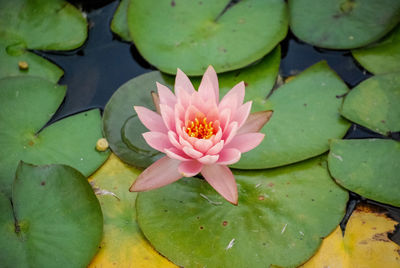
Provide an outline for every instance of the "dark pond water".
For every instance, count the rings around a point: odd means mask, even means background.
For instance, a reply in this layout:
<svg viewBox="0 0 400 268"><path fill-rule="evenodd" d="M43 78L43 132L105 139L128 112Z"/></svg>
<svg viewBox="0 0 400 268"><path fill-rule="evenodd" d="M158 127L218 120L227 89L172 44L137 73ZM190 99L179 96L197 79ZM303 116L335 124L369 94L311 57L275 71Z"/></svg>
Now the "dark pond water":
<svg viewBox="0 0 400 268"><path fill-rule="evenodd" d="M122 41L110 31L110 25L113 15L120 1L100 0L71 0L70 2L81 8L87 15L89 23L89 37L83 47L71 52L48 52L34 51L38 54L52 61L64 69L65 73L60 83L68 86L67 94L64 102L53 118L52 122L69 115L93 108L103 109L111 96L122 84L137 76L155 69L139 55L134 45ZM281 42L282 50L282 57L280 69L280 76L285 77L295 75L321 60L326 60L331 68L337 72L350 88L355 86L362 81L371 76L368 72L363 69L352 57L350 51L336 51L316 48L298 40L293 34L289 33L285 40ZM386 205L379 204L373 201L366 200L351 192L346 216L341 225L343 229L355 205L360 202L365 202L377 205L388 212L389 216L400 222L400 209ZM345 138L386 138L360 126L352 125ZM391 239L400 245L400 232L399 227L396 232L391 235ZM399 139L400 135L396 132L392 138Z"/></svg>

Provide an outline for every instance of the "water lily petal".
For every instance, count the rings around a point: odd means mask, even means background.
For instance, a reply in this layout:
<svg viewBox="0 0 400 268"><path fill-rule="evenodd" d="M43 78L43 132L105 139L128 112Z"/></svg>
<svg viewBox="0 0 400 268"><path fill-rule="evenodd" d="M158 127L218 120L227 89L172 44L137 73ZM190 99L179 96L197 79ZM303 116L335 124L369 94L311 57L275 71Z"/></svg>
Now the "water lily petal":
<svg viewBox="0 0 400 268"><path fill-rule="evenodd" d="M243 103L245 92L245 86L243 81L233 87L223 98L219 104L219 108L221 112L225 108L231 109L233 111L234 111Z"/></svg>
<svg viewBox="0 0 400 268"><path fill-rule="evenodd" d="M191 160L183 151L178 149L174 147L170 147L172 148L164 149L164 151L168 157L181 161L189 161Z"/></svg>
<svg viewBox="0 0 400 268"><path fill-rule="evenodd" d="M182 147L180 143L178 141L178 137L175 132L171 131L168 131L168 136L169 140L173 146L174 146L178 149L181 149Z"/></svg>
<svg viewBox="0 0 400 268"><path fill-rule="evenodd" d="M240 134L252 132L259 132L263 127L270 119L273 113L273 111L268 110L270 111L262 111L253 113L249 115L246 121L240 128L237 133L238 135Z"/></svg>
<svg viewBox="0 0 400 268"><path fill-rule="evenodd" d="M253 132L255 133L248 133L237 135L234 137L227 147L228 148L235 148L239 150L242 153L249 151L258 146L262 141L265 136L263 133Z"/></svg>
<svg viewBox="0 0 400 268"><path fill-rule="evenodd" d="M139 106L134 106L134 108L140 120L145 126L147 128L151 131L161 132L165 132L167 131L167 127L166 127L162 118L159 114L145 107Z"/></svg>
<svg viewBox="0 0 400 268"><path fill-rule="evenodd" d="M198 91L200 95L200 96L203 100L214 99L217 104L219 100L219 88L217 75L215 71L212 66L209 66L206 71L202 78Z"/></svg>
<svg viewBox="0 0 400 268"><path fill-rule="evenodd" d="M240 106L240 107L236 112L233 120L238 122L238 128L240 128L246 121L250 113L251 108L252 104L252 101L250 101Z"/></svg>
<svg viewBox="0 0 400 268"><path fill-rule="evenodd" d="M198 151L193 148L185 146L182 150L190 157L194 159L196 159L202 157L203 155L202 153Z"/></svg>
<svg viewBox="0 0 400 268"><path fill-rule="evenodd" d="M180 163L179 167L178 169L181 174L186 177L192 177L198 174L201 170L203 166L203 164L195 160L193 160L189 161Z"/></svg>
<svg viewBox="0 0 400 268"><path fill-rule="evenodd" d="M160 104L160 109L162 118L164 121L166 127L170 130L174 130L176 126L175 122L174 111L172 108L165 104Z"/></svg>
<svg viewBox="0 0 400 268"><path fill-rule="evenodd" d="M194 148L200 152L204 154L205 153L210 149L213 145L212 141L208 139L196 139L194 143Z"/></svg>
<svg viewBox="0 0 400 268"><path fill-rule="evenodd" d="M223 129L225 129L228 125L230 122L231 114L231 110L229 109L225 109L220 112L219 117L220 127Z"/></svg>
<svg viewBox="0 0 400 268"><path fill-rule="evenodd" d="M160 100L160 104L165 104L171 107L172 107L176 104L177 100L176 96L173 93L169 88L157 82L156 82L158 93Z"/></svg>
<svg viewBox="0 0 400 268"><path fill-rule="evenodd" d="M230 165L235 163L239 161L241 156L241 152L237 149L233 148L224 148L219 154L218 164L223 165Z"/></svg>
<svg viewBox="0 0 400 268"><path fill-rule="evenodd" d="M142 134L145 140L148 144L150 146L156 150L163 152L164 152L164 149L172 147L172 145L168 137L165 133L157 132L147 132Z"/></svg>
<svg viewBox="0 0 400 268"><path fill-rule="evenodd" d="M219 158L219 155L206 155L202 157L197 159L197 161L198 161L203 164L206 165L208 165L213 164L217 162Z"/></svg>
<svg viewBox="0 0 400 268"><path fill-rule="evenodd" d="M221 140L212 147L210 148L206 154L209 155L213 155L217 154L221 151L224 146L224 142L225 141Z"/></svg>
<svg viewBox="0 0 400 268"><path fill-rule="evenodd" d="M182 92L184 91L190 95L194 93L196 91L195 90L191 82L187 76L178 68L175 80L175 85L174 90L175 88L175 93L178 99L180 99L182 96Z"/></svg>
<svg viewBox="0 0 400 268"><path fill-rule="evenodd" d="M222 138L224 141L225 145L229 144L230 141L234 138L237 133L238 129L238 123L236 122L232 122L225 131L222 136Z"/></svg>
<svg viewBox="0 0 400 268"><path fill-rule="evenodd" d="M205 165L202 170L201 173L210 185L229 202L237 206L238 201L238 197L237 186L233 175L229 168L223 165L213 164L215 165Z"/></svg>
<svg viewBox="0 0 400 268"><path fill-rule="evenodd" d="M164 186L173 182L181 178L183 176L179 173L178 168L180 161L167 157L163 157L154 163L141 173L131 187L130 191L140 192L141 191L145 191L158 188Z"/></svg>

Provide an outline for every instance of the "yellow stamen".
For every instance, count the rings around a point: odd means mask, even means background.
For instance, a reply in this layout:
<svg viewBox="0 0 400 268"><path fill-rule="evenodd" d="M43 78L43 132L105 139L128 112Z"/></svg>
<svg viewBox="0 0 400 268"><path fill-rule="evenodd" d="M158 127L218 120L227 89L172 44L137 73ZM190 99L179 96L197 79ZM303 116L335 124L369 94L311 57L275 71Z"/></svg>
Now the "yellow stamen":
<svg viewBox="0 0 400 268"><path fill-rule="evenodd" d="M214 134L213 122L207 122L207 118L205 116L201 122L197 117L194 121L189 121L186 128L186 132L190 137L194 137L200 139L208 139L214 135L215 133Z"/></svg>

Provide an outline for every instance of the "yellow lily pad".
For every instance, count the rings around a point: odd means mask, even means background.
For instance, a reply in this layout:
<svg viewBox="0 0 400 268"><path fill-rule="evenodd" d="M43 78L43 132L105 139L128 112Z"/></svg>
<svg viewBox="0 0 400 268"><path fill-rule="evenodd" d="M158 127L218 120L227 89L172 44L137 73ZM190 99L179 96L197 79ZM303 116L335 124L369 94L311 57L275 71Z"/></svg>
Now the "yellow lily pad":
<svg viewBox="0 0 400 268"><path fill-rule="evenodd" d="M153 249L144 237L140 230L136 221L136 213L135 204L137 193L129 193L129 188L132 182L142 171L125 164L116 156L112 154L104 165L94 174L89 179L96 192L102 208L104 220L104 231L103 238L98 253L94 258L88 267L166 267L177 267Z"/></svg>
<svg viewBox="0 0 400 268"><path fill-rule="evenodd" d="M393 232L397 222L389 218L382 212L377 211L375 207L364 205L360 205L353 213L347 224L344 236L342 236L342 231L339 227L324 240L318 252L306 263L301 268L328 267L356 267L360 268L375 267L380 267L391 268L400 267L400 246L395 243L388 238L388 233Z"/></svg>

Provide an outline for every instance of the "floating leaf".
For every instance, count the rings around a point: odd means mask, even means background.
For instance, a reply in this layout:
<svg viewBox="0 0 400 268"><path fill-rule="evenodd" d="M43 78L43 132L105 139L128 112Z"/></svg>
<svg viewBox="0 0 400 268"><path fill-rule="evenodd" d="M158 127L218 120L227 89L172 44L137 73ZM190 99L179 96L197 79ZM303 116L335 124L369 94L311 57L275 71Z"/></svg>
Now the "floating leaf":
<svg viewBox="0 0 400 268"><path fill-rule="evenodd" d="M336 140L331 142L331 149L328 159L330 172L338 183L347 189L367 198L392 205L396 206L400 206L400 161L400 143L393 140L369 139L361 140Z"/></svg>
<svg viewBox="0 0 400 268"><path fill-rule="evenodd" d="M378 75L370 78L362 82L347 95L343 104L341 114L348 119L356 123L366 127L376 132L387 135L391 132L395 132L400 131L400 73L388 73L390 74Z"/></svg>
<svg viewBox="0 0 400 268"><path fill-rule="evenodd" d="M393 29L400 20L400 1L396 0L383 0L379 1L371 0L355 1L357 0L327 0L323 1L317 0L289 0L290 26L294 34L300 39L315 46L334 49L350 49L364 46L380 39L392 29Z"/></svg>
<svg viewBox="0 0 400 268"><path fill-rule="evenodd" d="M398 25L390 34L381 41L379 43L373 44L367 47L358 49L352 51L354 58L366 69L370 72L376 74L380 74L392 72L400 71L400 25Z"/></svg>
<svg viewBox="0 0 400 268"><path fill-rule="evenodd" d="M130 193L128 190L135 178L139 175L141 171L125 164L113 154L112 154L105 164L94 174L90 178L91 183L101 193L98 196L102 209L104 218L104 234L100 249L98 253L92 261L89 267L127 267L131 266L138 267L176 267L152 248L142 234L136 222L136 211L135 207L136 193Z"/></svg>
<svg viewBox="0 0 400 268"><path fill-rule="evenodd" d="M18 167L12 193L12 201L0 192L0 237L0 258L2 267L86 267L97 250L101 239L103 222L101 209L98 201L85 177L73 168L61 165L37 166L21 163Z"/></svg>
<svg viewBox="0 0 400 268"><path fill-rule="evenodd" d="M138 222L141 229L154 248L178 265L188 267L268 267L272 264L285 267L295 267L313 255L321 243L321 238L328 235L337 225L344 215L348 194L333 182L328 173L324 158L318 158L290 166L265 171L235 171L234 174L238 185L239 197L238 207L226 202L206 181L195 178L185 178L160 189L139 193L137 201Z"/></svg>
<svg viewBox="0 0 400 268"><path fill-rule="evenodd" d="M63 70L56 65L33 53L29 52L23 48L19 47L8 47L0 41L0 79L9 76L16 76L25 75L36 76L41 77L47 79L52 82L57 82L63 74ZM28 69L24 70L19 67L19 62L26 62L28 65Z"/></svg>
<svg viewBox="0 0 400 268"><path fill-rule="evenodd" d="M101 130L101 118L98 110L92 110L69 117L42 129L55 112L63 99L65 92L65 87L54 84L46 80L39 78L27 76L23 77L7 78L0 80L0 137L1 148L0 153L0 189L7 195L11 195L11 185L19 160L35 164L48 164L55 163L69 165L77 169L86 176L95 171L106 159L109 152L97 152L95 148L97 140L102 137Z"/></svg>
<svg viewBox="0 0 400 268"><path fill-rule="evenodd" d="M5 0L0 0L0 39L5 40L11 45L16 44L20 44L24 47L31 49L52 50L69 50L77 48L83 44L87 36L87 25L86 20L80 11L66 1L62 0L15 0L11 1Z"/></svg>
<svg viewBox="0 0 400 268"><path fill-rule="evenodd" d="M151 0L144 1L140 0L131 0L128 9L128 24L131 36L139 51L145 59L162 71L171 74L175 74L178 67L189 75L202 75L208 66L212 64L217 72L224 72L241 68L261 58L268 53L286 36L288 25L288 20L286 2L279 0L251 0L234 2L227 0L214 1L214 0L199 1L195 3L181 0L163 1Z"/></svg>
<svg viewBox="0 0 400 268"><path fill-rule="evenodd" d="M132 41L129 31L127 17L128 8L130 1L131 0L121 0L121 1L115 13L111 23L111 30L118 35L125 41Z"/></svg>
<svg viewBox="0 0 400 268"><path fill-rule="evenodd" d="M247 169L260 169L280 166L296 162L322 154L329 149L329 140L333 138L340 138L344 136L350 124L339 116L339 110L342 100L336 97L349 92L346 86L341 80L328 66L325 62L321 62L311 67L274 92L266 101L257 101L253 104L255 110L273 110L274 114L266 126L260 131L267 135L261 144L251 151L244 154L239 162L232 166L236 168Z"/></svg>
<svg viewBox="0 0 400 268"><path fill-rule="evenodd" d="M389 240L388 233L394 231L397 222L389 218L384 213L373 211L377 208L364 205L357 207L350 218L347 224L344 236L342 236L342 231L339 227L323 241L322 245L317 254L301 267L303 268L326 267L383 267L387 268L392 267L400 267L400 246Z"/></svg>
<svg viewBox="0 0 400 268"><path fill-rule="evenodd" d="M107 138L114 153L125 162L138 167L147 167L163 155L148 146L142 136L143 133L148 131L138 119L133 108L134 105L145 106L155 111L155 108L151 96L151 91L157 91L156 86L156 82L166 85L173 89L174 79L172 76L162 75L158 72L152 72L133 79L124 84L116 91L107 104L104 111L103 120L104 133ZM219 75L220 93L224 94L236 84L243 80L247 84L246 89L246 100L263 100L273 86L279 69L280 55L280 48L278 47L258 63L249 67ZM192 79L195 85L200 84L200 78Z"/></svg>

